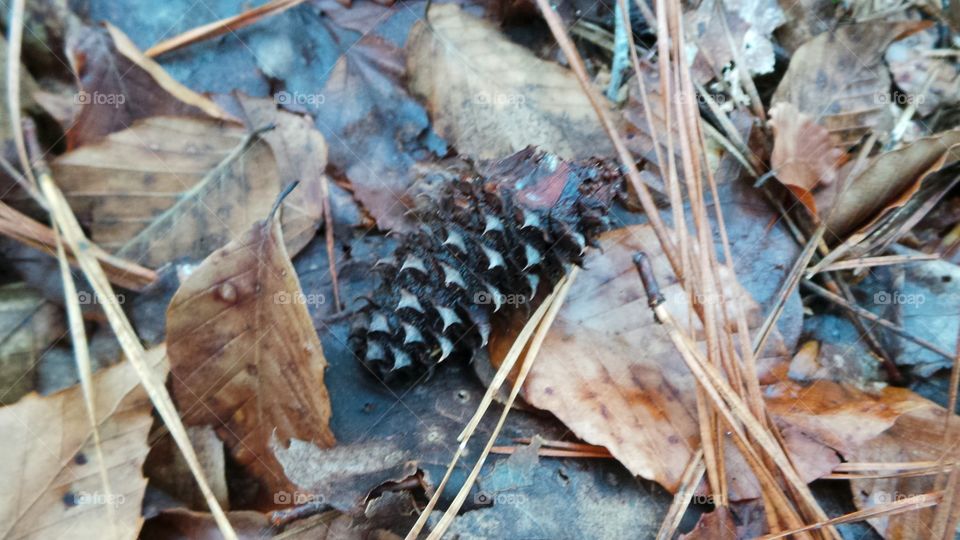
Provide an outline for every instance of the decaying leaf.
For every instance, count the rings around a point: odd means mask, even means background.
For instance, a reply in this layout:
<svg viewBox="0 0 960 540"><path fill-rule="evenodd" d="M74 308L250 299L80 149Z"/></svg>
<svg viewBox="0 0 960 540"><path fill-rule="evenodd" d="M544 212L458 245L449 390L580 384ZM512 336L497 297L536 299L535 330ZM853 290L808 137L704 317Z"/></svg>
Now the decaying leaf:
<svg viewBox="0 0 960 540"><path fill-rule="evenodd" d="M733 61L741 61L751 74L763 74L772 72L775 65L774 44L771 39L773 31L786 21L784 12L775 0L736 0L732 2L717 2L713 0L707 0L700 3L696 10L685 15L684 22L687 34L697 46L697 52L705 58L718 74ZM737 48L736 55L731 49L731 44ZM726 18L725 22L721 20L721 16Z"/></svg>
<svg viewBox="0 0 960 540"><path fill-rule="evenodd" d="M631 257L639 250L658 254L657 242L649 226L635 226L608 232L601 239L601 249L587 255L584 265L587 269L578 276L543 345L540 359L533 367L525 387L525 399L534 406L551 411L580 438L589 443L604 446L634 474L656 481L672 492L677 489L685 466L699 443L694 380L663 329L654 322ZM673 276L665 259L654 257L654 268L671 311L680 320L688 320L685 295ZM752 324L758 324L759 308L743 289L724 290L728 310L733 310L733 302L745 302ZM501 359L511 344L511 337L494 333L491 342L491 359ZM761 377L778 361L775 354L764 360ZM757 494L748 487L739 497L749 498Z"/></svg>
<svg viewBox="0 0 960 540"><path fill-rule="evenodd" d="M53 172L82 224L89 227L93 241L145 266L157 267L178 257L200 259L244 232L255 221L267 213L285 178L298 176L304 184L302 193L294 193L284 204L285 241L294 253L311 238L319 220L319 176L307 174L306 168L325 163L325 147L321 136L302 127L300 118L288 113L275 111L275 117L259 109L257 120L271 119L277 125L269 139L249 136L243 128L213 120L182 117L152 117L135 123L131 128L108 135L103 140L66 153L53 162Z"/></svg>
<svg viewBox="0 0 960 540"><path fill-rule="evenodd" d="M799 112L793 104L782 101L770 109L770 123L774 131L774 146L771 158L771 166L777 173L777 179L791 190L813 215L817 214L816 204L812 192L820 184L830 185L836 181L838 168L843 152L831 144L828 131L814 122L810 115Z"/></svg>
<svg viewBox="0 0 960 540"><path fill-rule="evenodd" d="M960 66L950 59L936 57L931 54L936 47L939 34L937 28L929 28L890 45L886 50L885 58L898 88L906 94L896 94L893 102L904 107L916 102L917 111L924 117L945 105L951 105L960 101Z"/></svg>
<svg viewBox="0 0 960 540"><path fill-rule="evenodd" d="M527 49L510 41L490 24L465 13L454 4L442 4L431 7L430 23L420 22L411 31L407 45L410 88L426 101L436 131L447 139L460 151L478 159L499 159L531 145L567 158L586 158L612 154L612 149L589 102L572 73L556 64L538 59Z"/></svg>
<svg viewBox="0 0 960 540"><path fill-rule="evenodd" d="M821 34L807 42L794 53L787 71L780 82L772 99L772 105L782 102L792 103L799 112L811 115L814 121L826 127L837 146L849 146L858 142L863 135L872 129L890 129L893 119L890 109L890 76L882 62L885 49L891 42L929 26L929 22L891 22L873 21L837 27L833 32Z"/></svg>
<svg viewBox="0 0 960 540"><path fill-rule="evenodd" d="M884 213L907 202L927 177L960 159L960 130L952 130L919 140L900 149L882 154L872 159L869 165L855 178L849 181L849 186L838 195L839 182L831 189L825 190L817 194L817 204L824 215L830 215L827 222L830 232L842 237L856 228L865 229L880 218Z"/></svg>
<svg viewBox="0 0 960 540"><path fill-rule="evenodd" d="M291 486L268 444L276 436L284 445L293 437L327 448L336 442L328 426L331 411L324 379L326 360L306 306L315 297L304 295L280 236L280 223L273 217L257 222L246 234L210 255L183 283L168 307L167 330L174 396L186 425L213 425L238 462L246 467L275 494Z"/></svg>
<svg viewBox="0 0 960 540"><path fill-rule="evenodd" d="M954 416L948 420L946 410L931 402L917 398L918 403L914 409L901 417L891 429L853 451L844 454L848 461L864 463L905 463L942 460L946 463L955 463L960 456L957 437L960 432L960 419ZM937 474L928 474L920 476L860 479L852 480L850 485L855 505L860 509L866 509L903 500L911 496L930 493L936 490ZM869 520L870 524L887 540L905 540L916 538L919 531L929 532L934 525L933 515L937 507L903 513L898 515L877 517ZM952 435L948 440L944 438L945 428L949 424Z"/></svg>
<svg viewBox="0 0 960 540"><path fill-rule="evenodd" d="M35 388L34 370L45 349L66 335L63 313L56 306L44 300L42 296L21 283L0 287L0 405L10 405Z"/></svg>
<svg viewBox="0 0 960 540"><path fill-rule="evenodd" d="M400 229L409 226L408 207L399 201L415 179L411 170L417 160L433 152L442 155L447 151L445 145L432 135L426 111L408 94L404 82L404 68L403 51L389 42L374 35L366 35L350 47L335 64L321 93L304 94L315 99L307 108L314 115L317 127L330 143L330 164L343 172L349 180L356 197L383 230Z"/></svg>
<svg viewBox="0 0 960 540"><path fill-rule="evenodd" d="M80 88L74 99L81 107L73 125L67 131L68 148L75 148L111 133L128 128L137 120L160 115L187 115L195 117L228 120L232 118L211 100L194 92L173 79L154 61L145 57L121 30L109 25L104 28L93 28L77 24L70 27L67 38L67 49L73 68L79 78Z"/></svg>
<svg viewBox="0 0 960 540"><path fill-rule="evenodd" d="M126 362L97 373L94 377L95 406L109 484L109 492L104 489L99 472L100 465L92 441L92 433L80 388L76 386L46 397L30 394L15 405L0 408L0 429L6 441L0 448L0 473L7 484L0 498L0 534L5 538L42 538L61 537L127 539L136 539L142 523L141 504L147 482L140 470L148 451L147 435L152 423L151 405L133 368ZM167 371L163 347L150 351L148 360L160 374Z"/></svg>

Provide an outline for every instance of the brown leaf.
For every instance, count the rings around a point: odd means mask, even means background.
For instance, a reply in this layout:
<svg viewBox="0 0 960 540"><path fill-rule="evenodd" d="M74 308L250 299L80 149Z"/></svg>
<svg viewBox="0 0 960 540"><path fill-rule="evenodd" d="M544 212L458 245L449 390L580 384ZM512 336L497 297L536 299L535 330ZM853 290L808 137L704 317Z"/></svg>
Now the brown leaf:
<svg viewBox="0 0 960 540"><path fill-rule="evenodd" d="M154 61L144 56L124 33L108 24L105 28L93 28L77 24L68 29L67 51L80 83L80 89L74 99L82 106L74 124L67 129L68 148L75 148L114 132L129 128L136 120L161 115L185 115L236 121L212 101L177 82Z"/></svg>
<svg viewBox="0 0 960 540"><path fill-rule="evenodd" d="M177 500L183 502L188 508L204 511L208 508L206 501L195 480L186 461L171 437L167 435L154 443L144 466L145 473L151 480L151 485ZM230 505L225 466L224 446L211 426L193 426L185 428L215 499L223 509L229 509ZM211 525L215 526L211 515Z"/></svg>
<svg viewBox="0 0 960 540"><path fill-rule="evenodd" d="M863 135L872 129L885 129L892 126L893 117L889 109L890 76L883 64L883 52L891 42L929 26L930 21L898 22L886 22L874 21L838 27L834 32L821 34L807 42L794 53L787 71L778 86L771 103L775 104L785 102L793 104L799 112L812 115L814 121L826 127L834 144L841 146L849 146L858 142Z"/></svg>
<svg viewBox="0 0 960 540"><path fill-rule="evenodd" d="M812 193L819 184L831 184L837 179L837 171L843 152L831 144L828 131L814 122L810 115L799 112L793 104L782 102L773 106L769 112L771 125L774 131L774 147L771 158L771 166L777 173L777 179L791 190L813 215L818 213Z"/></svg>
<svg viewBox="0 0 960 540"><path fill-rule="evenodd" d="M680 535L680 540L737 540L739 537L737 533L737 528L733 518L733 515L727 507L720 507L712 511L701 515L694 529L686 534Z"/></svg>
<svg viewBox="0 0 960 540"><path fill-rule="evenodd" d="M578 276L544 343L540 358L531 370L525 388L525 399L536 407L551 411L575 434L588 443L604 446L634 474L656 481L672 492L677 489L686 464L700 443L695 397L695 382L663 328L655 323L631 258L638 251L661 253L652 230L646 224L612 231L601 238L601 249L589 253L583 266L588 269ZM663 257L654 257L654 268L671 311L678 320L688 321L685 296ZM752 326L759 323L759 306L742 290L726 290L727 306L732 311L734 301L745 301ZM490 358L502 359L512 342L512 336L496 331L491 335ZM765 374L778 359L773 355L760 364ZM748 498L758 496L753 485L737 497Z"/></svg>
<svg viewBox="0 0 960 540"><path fill-rule="evenodd" d="M899 418L891 429L853 451L845 453L847 461L889 463L944 460L955 463L960 456L957 434L960 430L960 419L952 415L949 420L953 436L950 440L944 441L944 429L947 423L947 411L933 403L916 397L915 408ZM858 509L865 509L895 502L911 496L934 492L936 474L932 475L852 480L850 484L854 502ZM891 540L908 540L917 537L917 531L929 531L933 523L934 507L895 515L874 518L867 521L885 538Z"/></svg>
<svg viewBox="0 0 960 540"><path fill-rule="evenodd" d="M199 259L238 236L266 213L288 177L302 179L302 191L293 193L284 204L284 231L289 250L296 252L312 237L321 216L318 208L320 176L307 172L325 162L326 147L320 134L304 126L300 116L277 112L272 116L262 111L257 118L277 123L269 138L248 140L245 129L213 120L182 117L152 117L136 123L131 128L109 135L100 141L66 153L52 163L53 172L82 224L88 227L94 242L123 256L154 268L179 257Z"/></svg>
<svg viewBox="0 0 960 540"><path fill-rule="evenodd" d="M419 22L411 31L407 46L410 89L425 100L436 130L460 151L478 159L495 159L504 157L531 145L566 158L584 158L612 155L612 148L573 73L554 63L541 60L527 49L512 42L490 24L465 13L454 4L434 5L430 11L430 23Z"/></svg>
<svg viewBox="0 0 960 540"><path fill-rule="evenodd" d="M219 540L223 537L211 513L199 512L178 508L162 511L144 524L140 540ZM262 540L272 536L271 527L267 516L259 512L251 511L233 511L226 514L240 540Z"/></svg>
<svg viewBox="0 0 960 540"><path fill-rule="evenodd" d="M869 165L855 179L850 180L845 192L837 194L840 182L831 189L817 193L817 203L824 215L829 215L828 226L831 232L841 237L855 229L865 230L891 209L902 206L919 190L922 183L927 177L960 159L960 130L952 130L919 140L898 150L884 153L872 159ZM829 212L824 209L836 207Z"/></svg>
<svg viewBox="0 0 960 540"><path fill-rule="evenodd" d="M0 534L5 538L49 538L53 537L98 538L136 538L142 524L141 507L146 481L140 470L148 451L147 436L153 421L150 402L139 384L139 378L128 362L98 372L94 377L95 406L110 489L108 494L102 484L90 426L81 390L78 386L44 397L32 393L16 404L0 408L0 430L7 441L0 448L0 472L6 484L0 503ZM163 347L150 351L148 361L161 373L167 372ZM107 505L113 505L112 527Z"/></svg>
<svg viewBox="0 0 960 540"><path fill-rule="evenodd" d="M328 425L331 412L327 391L323 381L326 361L305 303L310 297L304 296L280 235L280 223L272 217L256 223L246 234L210 255L183 283L168 307L167 330L174 396L186 425L214 425L237 461L275 493L291 486L268 444L274 435L285 445L291 438L309 441L326 448L336 443Z"/></svg>

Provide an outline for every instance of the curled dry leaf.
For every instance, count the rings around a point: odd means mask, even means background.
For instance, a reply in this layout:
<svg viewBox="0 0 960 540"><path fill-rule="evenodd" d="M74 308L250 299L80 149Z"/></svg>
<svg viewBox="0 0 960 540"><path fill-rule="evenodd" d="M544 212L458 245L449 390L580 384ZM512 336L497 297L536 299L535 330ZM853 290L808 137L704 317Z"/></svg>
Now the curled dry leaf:
<svg viewBox="0 0 960 540"><path fill-rule="evenodd" d="M268 445L274 435L285 445L293 437L326 448L336 443L328 425L331 412L323 375L326 363L319 340L308 313L304 295L280 236L280 223L273 217L257 222L246 234L210 255L183 283L168 307L167 332L175 399L186 425L213 425L235 458L275 494L292 486Z"/></svg>
<svg viewBox="0 0 960 540"><path fill-rule="evenodd" d="M890 110L890 76L883 64L883 52L891 42L929 26L928 21L882 22L875 21L842 26L831 32L818 35L797 49L772 99L772 105L783 102L791 103L802 113L808 114L830 132L832 141L838 146L849 146L858 142L863 135L873 129L883 130L892 127L893 116Z"/></svg>
<svg viewBox="0 0 960 540"><path fill-rule="evenodd" d="M830 215L827 223L830 231L840 237L856 229L865 230L889 210L904 205L920 188L922 183L932 174L960 160L960 130L952 130L921 139L905 147L879 155L854 179L835 184L833 189L824 190L817 194L817 203L824 215ZM843 192L839 192L840 184L849 184Z"/></svg>
<svg viewBox="0 0 960 540"><path fill-rule="evenodd" d="M281 187L293 179L301 179L303 186L284 202L283 219L286 241L291 252L297 252L312 236L321 217L319 207L320 175L310 173L326 162L326 148L323 137L296 115L278 111L264 111L259 102L249 101L251 121L277 124L272 132L251 139L243 128L213 120L183 117L152 117L135 123L131 128L113 133L99 141L64 154L52 163L53 172L82 224L89 228L93 240L103 247L146 266L157 267L176 258L200 259L244 232L255 221L267 213Z"/></svg>
<svg viewBox="0 0 960 540"><path fill-rule="evenodd" d="M832 184L837 179L837 171L843 152L831 144L828 131L823 127L815 123L810 115L799 112L792 103L782 102L773 106L770 111L770 123L774 131L774 146L771 158L771 166L777 173L777 179L787 187L807 208L812 214L817 215L816 205L812 192L820 184Z"/></svg>
<svg viewBox="0 0 960 540"><path fill-rule="evenodd" d="M236 121L211 100L185 87L170 76L154 61L144 56L123 32L108 24L104 29L75 24L69 28L66 47L72 66L79 80L80 88L74 99L81 107L72 126L67 129L68 148L75 148L100 138L110 133L128 128L137 120L160 115L181 115Z"/></svg>
<svg viewBox="0 0 960 540"><path fill-rule="evenodd" d="M672 492L677 489L684 469L700 441L693 379L663 328L654 321L631 258L638 250L659 254L659 245L650 227L643 225L615 230L601 237L601 249L590 253L584 263L586 270L577 278L546 339L538 361L534 364L525 387L525 399L536 407L551 411L575 434L588 443L604 446L634 474L656 481ZM686 297L663 257L653 257L654 268L671 312L680 320L687 321L693 315L687 311ZM724 291L730 320L735 321L734 302L744 302L753 326L759 323L759 306L738 286ZM502 359L511 344L511 337L495 331L491 337L491 359ZM764 360L762 376L770 374L770 367L781 359L782 351ZM758 497L755 485L746 484L736 498Z"/></svg>
<svg viewBox="0 0 960 540"><path fill-rule="evenodd" d="M0 447L0 474L7 484L0 498L0 537L35 539L59 537L125 539L136 539L142 523L141 505L147 482L140 470L148 451L147 436L153 421L150 401L139 385L139 379L131 366L125 362L94 374L93 383L95 406L110 490L104 490L82 392L78 386L44 397L32 393L14 405L0 408L0 429L7 442ZM161 347L148 352L147 361L161 374L167 373L164 351Z"/></svg>
<svg viewBox="0 0 960 540"><path fill-rule="evenodd" d="M407 45L410 89L425 100L436 130L460 151L478 159L499 159L531 145L566 158L585 158L612 154L612 148L600 125L595 113L573 74L557 64L539 59L527 49L514 43L487 22L467 14L452 3L431 6L429 24L421 21L411 30Z"/></svg>

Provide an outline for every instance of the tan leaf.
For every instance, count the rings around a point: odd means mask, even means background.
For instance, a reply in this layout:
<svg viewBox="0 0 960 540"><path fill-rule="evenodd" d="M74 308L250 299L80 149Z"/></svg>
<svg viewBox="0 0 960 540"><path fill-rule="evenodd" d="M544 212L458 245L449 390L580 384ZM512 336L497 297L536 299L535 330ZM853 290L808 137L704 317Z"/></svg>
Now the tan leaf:
<svg viewBox="0 0 960 540"><path fill-rule="evenodd" d="M841 26L832 32L820 34L797 49L772 99L772 105L783 102L791 103L801 112L812 116L814 121L824 126L830 132L832 141L839 146L849 146L858 142L863 135L872 129L885 129L891 127L893 118L889 108L890 75L883 63L883 53L890 42L929 26L930 21L890 22L875 21Z"/></svg>
<svg viewBox="0 0 960 540"><path fill-rule="evenodd" d="M583 266L587 269L578 276L543 345L539 360L534 365L525 386L525 399L534 406L551 411L577 436L589 443L604 446L634 474L656 481L672 492L678 488L682 472L700 442L693 379L663 328L655 323L631 258L638 250L660 254L656 238L649 226L632 226L606 233L601 239L601 249L589 253ZM653 257L654 268L671 311L678 320L687 321L686 297L663 257ZM752 324L759 323L759 308L743 290L725 290L728 311L733 309L733 301L744 301ZM491 337L490 358L501 359L512 343L511 337L495 331ZM778 358L769 358L765 373ZM757 496L751 492L743 492L742 497Z"/></svg>
<svg viewBox="0 0 960 540"><path fill-rule="evenodd" d="M884 153L872 159L869 165L854 179L849 181L849 187L838 195L839 182L831 189L817 193L817 202L823 214L829 216L827 223L830 231L840 237L855 229L864 230L874 223L889 210L904 205L918 190L927 177L960 159L960 130L952 130L919 140L898 150ZM829 212L823 209L837 207Z"/></svg>
<svg viewBox="0 0 960 540"><path fill-rule="evenodd" d="M948 441L944 441L944 429L947 424L947 412L944 408L918 397L916 401L921 402L913 410L899 418L891 429L851 452L844 453L848 461L868 463L898 463L942 460L955 463L960 457L957 435L960 431L960 419L953 415L949 420L952 436ZM921 476L863 479L852 480L850 485L855 505L860 509L867 509L935 491L936 473ZM887 540L906 540L917 538L918 530L928 534L934 523L933 515L938 507L907 512L901 514L870 519L869 523Z"/></svg>
<svg viewBox="0 0 960 540"><path fill-rule="evenodd" d="M325 360L320 342L310 318L304 297L284 244L279 241L280 225L274 217L256 223L246 234L211 254L183 283L168 307L167 332L175 399L186 425L213 425L238 462L246 467L275 493L291 486L268 444L274 434L285 445L292 437L326 447L336 443L328 425L331 409L324 381Z"/></svg>
<svg viewBox="0 0 960 540"><path fill-rule="evenodd" d="M828 131L823 127L815 123L810 115L799 112L793 104L782 102L773 106L770 111L770 123L774 131L774 146L771 158L771 166L776 171L778 180L789 188L813 215L818 213L812 193L819 184L831 184L837 179L837 170L843 152L831 144Z"/></svg>
<svg viewBox="0 0 960 540"><path fill-rule="evenodd" d="M92 239L100 245L147 266L157 267L178 257L201 259L248 229L253 222L265 215L288 177L294 176L286 164L300 159L314 164L325 161L326 148L316 131L307 138L297 116L277 112L275 132L267 139L246 140L247 133L243 128L211 120L182 117L153 117L59 157L52 163L53 172L82 224L90 228ZM292 252L301 248L313 233L321 216L311 200L319 190L320 177L302 174L302 191L292 194L284 206L285 237ZM301 142L296 146L284 145L288 139Z"/></svg>
<svg viewBox="0 0 960 540"><path fill-rule="evenodd" d="M407 45L410 89L425 100L436 130L462 152L479 159L501 158L532 145L565 158L583 158L612 154L612 148L574 74L556 64L539 59L527 49L512 42L489 23L467 14L454 4L444 4L431 7L429 25L421 21L411 30Z"/></svg>
<svg viewBox="0 0 960 540"><path fill-rule="evenodd" d="M125 362L99 372L94 377L95 405L110 488L109 494L104 489L81 390L78 386L44 397L32 393L14 405L0 408L0 428L6 443L0 446L0 472L6 484L0 496L0 535L4 538L137 538L142 523L141 508L146 482L141 472L141 466L148 452L147 435L152 424L151 405L132 367ZM148 360L161 373L167 372L163 347L150 350Z"/></svg>

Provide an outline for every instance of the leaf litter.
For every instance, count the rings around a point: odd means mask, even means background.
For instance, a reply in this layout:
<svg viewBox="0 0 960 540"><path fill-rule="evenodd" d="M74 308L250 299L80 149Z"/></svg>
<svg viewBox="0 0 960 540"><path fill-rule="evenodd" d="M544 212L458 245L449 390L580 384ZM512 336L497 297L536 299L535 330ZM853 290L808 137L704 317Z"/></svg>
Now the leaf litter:
<svg viewBox="0 0 960 540"><path fill-rule="evenodd" d="M948 538L960 521L955 432L957 313L956 137L958 119L953 14L931 7L805 2L789 8L768 2L586 6L500 3L380 4L359 0L350 6L323 2L220 3L203 13L183 2L122 8L96 1L66 6L15 2L5 22L12 30L2 51L10 84L3 122L3 210L0 285L0 417L7 419L12 483L0 501L9 537L38 537L63 528L121 538L220 537L522 537L821 537ZM355 321L377 301L371 271L410 235L442 232L447 249L478 245L490 267L473 277L462 262L445 275L486 285L497 307L470 367L455 356L414 377L383 380L355 355ZM489 217L515 214L528 230L531 205L576 195L528 191L507 209L495 189L530 189L501 161L511 155L515 166L567 171L565 159L617 161L628 184L609 206L591 208L610 230L587 247L578 277L552 276L522 295L500 276L493 248L523 238ZM419 324L389 337L412 355L433 317L455 325L484 298L461 294L448 314L417 292ZM437 228L421 202L440 185L465 186L480 179L489 191L455 199L466 206ZM88 419L69 350L98 369L89 384L98 426ZM24 114L39 122L39 137L12 122ZM169 354L170 380L147 371ZM557 248L549 244L526 258L528 268ZM392 281L433 263L404 264ZM654 271L635 268L635 253L644 252ZM576 231L556 230L555 237L576 243ZM488 217L477 234L466 219ZM483 413L506 403L498 421ZM142 343L165 344L145 356ZM26 145L35 167L24 171Z"/></svg>

